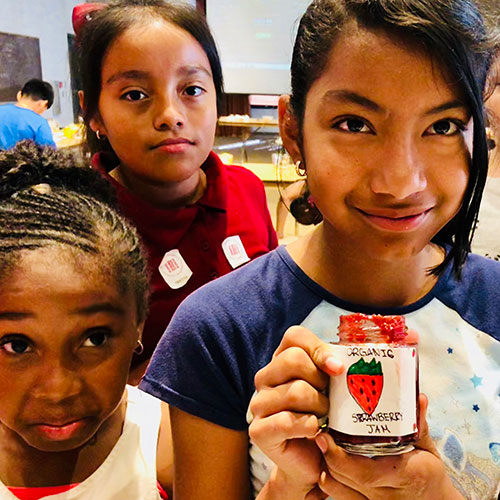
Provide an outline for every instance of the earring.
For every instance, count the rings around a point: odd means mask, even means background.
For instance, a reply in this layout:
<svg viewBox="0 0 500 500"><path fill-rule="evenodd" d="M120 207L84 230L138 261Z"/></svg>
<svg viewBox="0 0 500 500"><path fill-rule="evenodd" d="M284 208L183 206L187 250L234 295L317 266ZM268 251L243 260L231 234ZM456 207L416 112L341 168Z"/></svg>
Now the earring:
<svg viewBox="0 0 500 500"><path fill-rule="evenodd" d="M98 140L102 140L102 138L100 134L100 132L98 129L95 133Z"/></svg>
<svg viewBox="0 0 500 500"><path fill-rule="evenodd" d="M144 351L144 347L142 342L139 338L137 341L137 346L134 350L134 353L138 355L139 355Z"/></svg>
<svg viewBox="0 0 500 500"><path fill-rule="evenodd" d="M298 176L301 177L305 177L306 175L306 169L302 164L301 160L297 160L295 163L295 170Z"/></svg>

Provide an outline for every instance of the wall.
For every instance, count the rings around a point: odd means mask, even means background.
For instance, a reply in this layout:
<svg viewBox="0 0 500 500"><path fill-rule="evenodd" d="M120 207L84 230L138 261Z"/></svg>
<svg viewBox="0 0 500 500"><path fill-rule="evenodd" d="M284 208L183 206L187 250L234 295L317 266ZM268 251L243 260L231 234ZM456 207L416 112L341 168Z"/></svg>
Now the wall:
<svg viewBox="0 0 500 500"><path fill-rule="evenodd" d="M54 85L53 81L62 82L59 90L60 102L60 113L56 113L51 108L43 115L47 118L55 118L62 127L73 121L68 54L67 34L72 33L71 14L73 6L79 4L82 0L2 0L2 14L0 18L0 31L39 38L42 70L42 78Z"/></svg>
<svg viewBox="0 0 500 500"><path fill-rule="evenodd" d="M0 32L11 33L39 38L42 70L42 78L54 85L54 82L60 82L59 94L60 100L60 113L55 109L48 110L43 116L47 118L54 118L62 127L74 121L73 117L67 35L72 32L71 17L73 7L83 2L83 0L1 0L2 6L2 13L0 17ZM178 0L181 2L196 6L196 0Z"/></svg>

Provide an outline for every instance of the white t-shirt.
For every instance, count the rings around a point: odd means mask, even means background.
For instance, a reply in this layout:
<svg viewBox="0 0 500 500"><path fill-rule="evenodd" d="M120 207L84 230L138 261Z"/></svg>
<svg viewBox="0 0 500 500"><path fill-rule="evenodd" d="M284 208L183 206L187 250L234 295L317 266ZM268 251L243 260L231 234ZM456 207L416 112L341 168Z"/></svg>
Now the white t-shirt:
<svg viewBox="0 0 500 500"><path fill-rule="evenodd" d="M159 400L141 391L135 387L127 386L128 395L126 415L122 434L104 462L94 473L76 487L62 493L45 496L43 500L159 500L160 496L157 485L156 464L157 443L161 418L161 404ZM11 493L4 484L0 482L0 500L18 500L16 496Z"/></svg>

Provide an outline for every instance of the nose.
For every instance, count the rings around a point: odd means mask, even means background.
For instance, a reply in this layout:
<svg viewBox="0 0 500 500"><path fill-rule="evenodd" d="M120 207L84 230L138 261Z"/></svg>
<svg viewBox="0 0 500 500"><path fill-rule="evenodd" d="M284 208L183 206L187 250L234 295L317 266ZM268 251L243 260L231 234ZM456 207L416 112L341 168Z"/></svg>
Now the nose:
<svg viewBox="0 0 500 500"><path fill-rule="evenodd" d="M387 140L382 154L378 158L372 172L371 183L371 188L374 193L387 195L400 200L425 190L427 186L427 182L424 161L419 152L417 146L410 136L406 138Z"/></svg>
<svg viewBox="0 0 500 500"><path fill-rule="evenodd" d="M162 131L167 130L173 130L181 128L184 126L185 119L181 108L181 104L176 96L170 96L166 95L158 98L156 104L154 111L153 126L154 124L155 129Z"/></svg>
<svg viewBox="0 0 500 500"><path fill-rule="evenodd" d="M78 396L81 392L82 388L82 380L76 368L66 366L60 361L52 361L54 362L44 364L43 368L39 373L37 382L33 390L33 395L38 398L53 404L60 403Z"/></svg>

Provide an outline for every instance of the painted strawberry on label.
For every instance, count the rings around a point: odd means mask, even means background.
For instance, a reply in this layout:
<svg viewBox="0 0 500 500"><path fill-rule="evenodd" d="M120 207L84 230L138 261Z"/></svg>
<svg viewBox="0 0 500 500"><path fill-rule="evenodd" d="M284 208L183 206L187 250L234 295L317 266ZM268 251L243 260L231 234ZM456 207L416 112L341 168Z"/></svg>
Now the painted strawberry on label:
<svg viewBox="0 0 500 500"><path fill-rule="evenodd" d="M350 366L347 373L347 379L348 389L351 395L365 412L370 415L373 413L376 408L382 392L383 384L383 376L381 363L375 361L374 357L370 363L366 363L363 357Z"/></svg>

